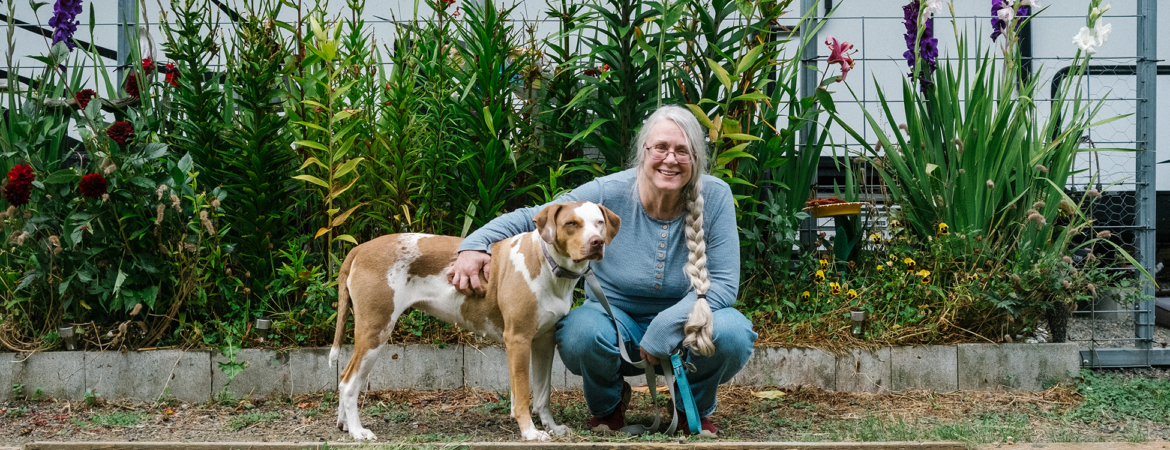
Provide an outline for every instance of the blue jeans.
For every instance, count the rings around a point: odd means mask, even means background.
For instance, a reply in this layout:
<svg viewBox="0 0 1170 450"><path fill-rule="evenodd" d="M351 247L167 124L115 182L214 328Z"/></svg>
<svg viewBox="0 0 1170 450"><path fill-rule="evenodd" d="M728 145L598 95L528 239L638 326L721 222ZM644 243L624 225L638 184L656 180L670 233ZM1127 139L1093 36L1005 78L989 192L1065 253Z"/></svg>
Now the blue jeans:
<svg viewBox="0 0 1170 450"><path fill-rule="evenodd" d="M617 346L617 339L611 319L598 302L589 301L570 312L555 326L559 354L567 369L572 373L583 377L584 395L592 415L603 418L613 413L620 403L623 377L644 374L643 370L622 361ZM701 417L709 416L716 409L716 396L718 385L727 382L745 365L752 353L757 334L753 331L751 322L740 312L732 308L725 308L714 312L713 339L716 351L711 357L705 357L689 351L686 360L695 365L696 371L686 374ZM654 315L632 316L613 308L631 359L637 360L639 356L638 344Z"/></svg>

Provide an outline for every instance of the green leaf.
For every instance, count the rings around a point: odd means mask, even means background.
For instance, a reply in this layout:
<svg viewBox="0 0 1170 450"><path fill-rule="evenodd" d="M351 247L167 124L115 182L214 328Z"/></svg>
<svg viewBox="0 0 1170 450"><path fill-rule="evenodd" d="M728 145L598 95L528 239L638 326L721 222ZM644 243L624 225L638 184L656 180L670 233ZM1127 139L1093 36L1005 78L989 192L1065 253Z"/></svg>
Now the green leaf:
<svg viewBox="0 0 1170 450"><path fill-rule="evenodd" d="M166 155L169 149L168 144L154 142L146 145L143 152L144 156L147 160L151 160L160 158Z"/></svg>
<svg viewBox="0 0 1170 450"><path fill-rule="evenodd" d="M358 157L347 161L340 167L334 175L335 178L339 178L347 174L355 169L357 165L365 159L364 157Z"/></svg>
<svg viewBox="0 0 1170 450"><path fill-rule="evenodd" d="M495 127L494 126L493 117L490 112L488 106L484 106L482 111L484 116L486 125L488 128L491 135L496 135Z"/></svg>
<svg viewBox="0 0 1170 450"><path fill-rule="evenodd" d="M324 145L314 141L304 140L298 140L294 141L293 145L299 146L303 146L313 148L322 151L328 151L328 148Z"/></svg>
<svg viewBox="0 0 1170 450"><path fill-rule="evenodd" d="M694 115L703 125L709 129L714 129L715 127L702 108L697 105L693 104L687 104L686 106L691 110Z"/></svg>
<svg viewBox="0 0 1170 450"><path fill-rule="evenodd" d="M310 175L303 174L292 177L292 178L313 183L327 189L330 187L328 183L321 179L317 177Z"/></svg>
<svg viewBox="0 0 1170 450"><path fill-rule="evenodd" d="M589 135L599 126L611 120L609 119L596 119L588 128L579 133L571 139L567 145L571 145L575 142Z"/></svg>
<svg viewBox="0 0 1170 450"><path fill-rule="evenodd" d="M331 223L331 227L335 227L339 226L358 208L362 206L366 205L366 203L361 203L356 205L333 219Z"/></svg>
<svg viewBox="0 0 1170 450"><path fill-rule="evenodd" d="M726 70L717 62L709 58L705 58L712 70L720 81L724 88L730 91L733 87L732 79Z"/></svg>
<svg viewBox="0 0 1170 450"><path fill-rule="evenodd" d="M745 157L753 159L757 159L752 155L743 151L734 151L730 150L721 153L718 155L716 163L718 165L724 165L736 159Z"/></svg>
<svg viewBox="0 0 1170 450"><path fill-rule="evenodd" d="M764 140L756 136L740 133L731 133L726 135L725 133L724 138L735 140L744 141L761 141Z"/></svg>
<svg viewBox="0 0 1170 450"><path fill-rule="evenodd" d="M355 245L358 245L358 243L354 237L348 234L344 234L336 237L335 240L339 240L349 242Z"/></svg>
<svg viewBox="0 0 1170 450"><path fill-rule="evenodd" d="M762 101L770 99L767 95L757 92L753 92L751 93L745 94L732 98L731 101Z"/></svg>
<svg viewBox="0 0 1170 450"><path fill-rule="evenodd" d="M741 75L750 68L751 68L765 48L765 45L757 45L742 57L736 67L736 75Z"/></svg>
<svg viewBox="0 0 1170 450"><path fill-rule="evenodd" d="M328 169L330 168L315 157L310 157L296 170L302 170L310 164L314 164L318 165L321 169Z"/></svg>
<svg viewBox="0 0 1170 450"><path fill-rule="evenodd" d="M80 178L72 168L68 168L59 170L53 173L42 182L47 185L71 183Z"/></svg>
<svg viewBox="0 0 1170 450"><path fill-rule="evenodd" d="M189 173L194 165L191 155L187 152L180 160L177 165L180 172L185 173Z"/></svg>
<svg viewBox="0 0 1170 450"><path fill-rule="evenodd" d="M119 268L115 282L113 290L113 295L118 295L122 285L126 279L126 274Z"/></svg>

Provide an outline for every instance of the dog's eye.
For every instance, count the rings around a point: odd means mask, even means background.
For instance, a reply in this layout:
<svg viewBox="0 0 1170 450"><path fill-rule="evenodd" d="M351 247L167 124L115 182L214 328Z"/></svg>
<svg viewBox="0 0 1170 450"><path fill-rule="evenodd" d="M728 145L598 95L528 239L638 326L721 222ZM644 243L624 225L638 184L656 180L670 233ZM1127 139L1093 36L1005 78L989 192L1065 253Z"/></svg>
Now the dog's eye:
<svg viewBox="0 0 1170 450"><path fill-rule="evenodd" d="M600 226L604 225L604 220L600 220L595 224L598 226Z"/></svg>

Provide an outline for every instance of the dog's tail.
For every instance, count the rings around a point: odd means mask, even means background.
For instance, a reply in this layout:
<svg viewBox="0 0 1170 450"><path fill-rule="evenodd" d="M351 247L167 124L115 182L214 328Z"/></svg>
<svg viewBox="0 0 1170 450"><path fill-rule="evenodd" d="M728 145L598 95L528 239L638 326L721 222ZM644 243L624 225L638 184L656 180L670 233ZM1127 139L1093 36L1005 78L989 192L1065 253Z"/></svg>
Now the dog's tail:
<svg viewBox="0 0 1170 450"><path fill-rule="evenodd" d="M338 289L337 318L334 341L328 359L331 368L338 359L341 346L343 342L349 308L350 298L347 280L348 282L349 273L356 255L358 248L354 248L349 253L341 266L338 277Z"/></svg>

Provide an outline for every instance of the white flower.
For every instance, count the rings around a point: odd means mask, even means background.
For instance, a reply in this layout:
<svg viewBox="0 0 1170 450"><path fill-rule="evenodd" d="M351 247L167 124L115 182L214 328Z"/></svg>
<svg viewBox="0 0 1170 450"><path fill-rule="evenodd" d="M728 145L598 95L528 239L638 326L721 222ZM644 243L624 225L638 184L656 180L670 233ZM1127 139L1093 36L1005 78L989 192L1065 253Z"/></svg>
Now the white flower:
<svg viewBox="0 0 1170 450"><path fill-rule="evenodd" d="M932 17L932 15L938 13L942 13L944 10L943 0L925 0L923 5L924 15L924 19L928 19Z"/></svg>
<svg viewBox="0 0 1170 450"><path fill-rule="evenodd" d="M1030 6L1037 9L1041 9L1042 7L1039 0L1022 0L1021 5L1022 6Z"/></svg>
<svg viewBox="0 0 1170 450"><path fill-rule="evenodd" d="M1112 31L1112 24L1105 24L1097 26L1093 30L1093 34L1097 40L1097 44L1099 47L1104 45L1107 41L1108 34Z"/></svg>
<svg viewBox="0 0 1170 450"><path fill-rule="evenodd" d="M1086 27L1081 27L1079 33L1073 37L1073 41L1081 50L1091 55L1096 53L1097 40L1094 36L1094 31Z"/></svg>
<svg viewBox="0 0 1170 450"><path fill-rule="evenodd" d="M1006 6L1000 9L997 13L998 18L1006 23L1010 23L1015 17L1016 11L1014 7L1010 3L1005 3Z"/></svg>

